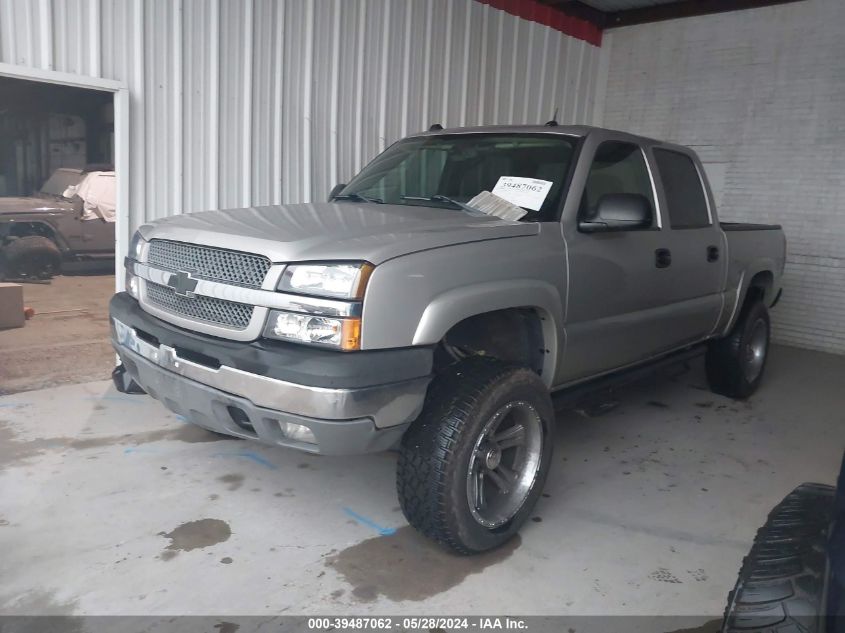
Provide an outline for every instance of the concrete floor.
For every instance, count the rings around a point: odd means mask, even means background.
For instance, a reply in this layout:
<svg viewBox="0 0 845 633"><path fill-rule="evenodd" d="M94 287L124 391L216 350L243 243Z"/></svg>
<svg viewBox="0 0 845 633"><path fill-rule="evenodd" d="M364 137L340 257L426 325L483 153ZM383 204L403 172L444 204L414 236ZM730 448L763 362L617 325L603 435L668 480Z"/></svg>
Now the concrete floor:
<svg viewBox="0 0 845 633"><path fill-rule="evenodd" d="M57 276L49 284L24 283L24 304L37 310L35 316L21 328L0 330L0 395L70 383L86 382L108 378L114 365L114 353L109 342L108 301L114 292L115 282L114 275Z"/></svg>
<svg viewBox="0 0 845 633"><path fill-rule="evenodd" d="M452 557L423 539L407 526L396 504L393 454L346 458L317 457L218 437L182 422L148 397L118 395L106 381L67 386L0 397L0 614L435 614L682 614L719 618L743 557L770 508L802 481L833 482L845 442L845 358L784 347L773 348L763 388L748 403L737 403L707 392L700 362L684 373L652 379L619 392L620 407L598 418L561 412L554 465L544 497L518 539L498 552L474 558Z"/></svg>

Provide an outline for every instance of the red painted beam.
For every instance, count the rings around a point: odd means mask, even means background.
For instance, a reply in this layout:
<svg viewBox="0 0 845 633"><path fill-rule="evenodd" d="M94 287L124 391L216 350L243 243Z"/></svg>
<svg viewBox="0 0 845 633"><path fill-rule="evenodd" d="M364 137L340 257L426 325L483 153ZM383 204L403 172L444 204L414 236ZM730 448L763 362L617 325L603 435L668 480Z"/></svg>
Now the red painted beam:
<svg viewBox="0 0 845 633"><path fill-rule="evenodd" d="M565 34L585 41L596 46L600 46L602 38L602 29L597 25L585 19L569 15L564 11L542 3L537 0L476 0L479 2L518 17L548 26Z"/></svg>

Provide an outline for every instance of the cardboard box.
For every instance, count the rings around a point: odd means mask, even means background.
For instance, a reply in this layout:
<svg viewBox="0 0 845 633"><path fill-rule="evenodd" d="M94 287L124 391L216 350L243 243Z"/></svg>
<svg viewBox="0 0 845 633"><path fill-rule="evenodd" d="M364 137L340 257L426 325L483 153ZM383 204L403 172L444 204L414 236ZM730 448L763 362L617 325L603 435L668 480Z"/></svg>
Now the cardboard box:
<svg viewBox="0 0 845 633"><path fill-rule="evenodd" d="M0 329L24 327L25 322L23 296L23 288L21 284L9 283L0 283Z"/></svg>

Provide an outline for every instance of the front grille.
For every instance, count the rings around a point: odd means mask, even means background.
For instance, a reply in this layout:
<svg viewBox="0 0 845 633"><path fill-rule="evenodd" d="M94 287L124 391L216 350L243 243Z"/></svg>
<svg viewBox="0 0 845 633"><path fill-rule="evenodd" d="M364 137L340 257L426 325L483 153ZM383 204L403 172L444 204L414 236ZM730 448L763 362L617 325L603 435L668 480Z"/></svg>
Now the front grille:
<svg viewBox="0 0 845 633"><path fill-rule="evenodd" d="M197 278L255 288L260 288L271 265L270 260L264 256L175 241L153 239L149 245L148 263L153 266L175 271L187 271Z"/></svg>
<svg viewBox="0 0 845 633"><path fill-rule="evenodd" d="M242 330L247 327L251 319L253 311L253 306L235 302L199 295L189 298L177 295L172 288L147 281L146 288L146 296L148 303L173 314L235 329Z"/></svg>

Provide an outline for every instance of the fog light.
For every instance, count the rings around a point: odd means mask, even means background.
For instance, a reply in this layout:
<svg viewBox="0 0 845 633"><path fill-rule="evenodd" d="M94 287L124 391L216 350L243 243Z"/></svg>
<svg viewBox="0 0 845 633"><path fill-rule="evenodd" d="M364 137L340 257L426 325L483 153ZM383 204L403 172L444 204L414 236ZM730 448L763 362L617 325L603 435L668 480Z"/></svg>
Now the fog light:
<svg viewBox="0 0 845 633"><path fill-rule="evenodd" d="M279 422L280 428L284 436L292 440L312 444L316 444L316 439L312 431L307 427L303 425L290 422Z"/></svg>

